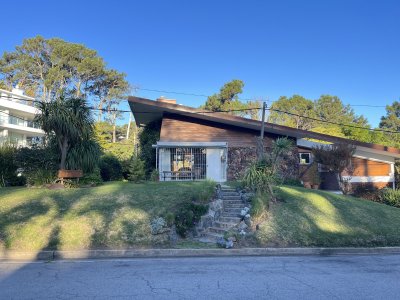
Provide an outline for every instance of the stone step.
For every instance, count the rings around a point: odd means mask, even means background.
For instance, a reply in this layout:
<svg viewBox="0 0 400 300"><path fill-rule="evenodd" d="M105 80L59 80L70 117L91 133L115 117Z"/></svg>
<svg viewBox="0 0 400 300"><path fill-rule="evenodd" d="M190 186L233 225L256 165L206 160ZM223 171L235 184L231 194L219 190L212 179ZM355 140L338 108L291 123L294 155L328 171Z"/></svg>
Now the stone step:
<svg viewBox="0 0 400 300"><path fill-rule="evenodd" d="M231 223L238 224L241 220L241 218L236 216L232 217L226 216L221 216L218 221L219 222L227 223Z"/></svg>
<svg viewBox="0 0 400 300"><path fill-rule="evenodd" d="M235 213L240 214L242 209L240 208L224 208L223 213Z"/></svg>
<svg viewBox="0 0 400 300"><path fill-rule="evenodd" d="M214 233L210 232L209 232L202 234L202 237L200 239L200 241L204 242L208 242L215 243L219 238L223 237L223 234Z"/></svg>
<svg viewBox="0 0 400 300"><path fill-rule="evenodd" d="M241 195L237 192L226 192L222 191L221 194L223 196L239 196Z"/></svg>
<svg viewBox="0 0 400 300"><path fill-rule="evenodd" d="M221 217L227 217L232 218L230 217L240 218L240 213L233 213L223 212L221 215Z"/></svg>
<svg viewBox="0 0 400 300"><path fill-rule="evenodd" d="M232 204L242 204L244 205L243 201L241 200L223 200L223 205Z"/></svg>
<svg viewBox="0 0 400 300"><path fill-rule="evenodd" d="M213 225L214 225L214 227L229 229L235 226L239 223L239 221L237 222L229 222L215 221Z"/></svg>
<svg viewBox="0 0 400 300"><path fill-rule="evenodd" d="M224 209L242 209L246 206L242 203L236 204L229 203L231 204L224 204Z"/></svg>
<svg viewBox="0 0 400 300"><path fill-rule="evenodd" d="M226 233L228 229L217 227L209 227L208 229L208 233L215 233L219 234L224 235L225 231Z"/></svg>
<svg viewBox="0 0 400 300"><path fill-rule="evenodd" d="M239 196L223 196L219 199L226 200L241 200L243 199Z"/></svg>

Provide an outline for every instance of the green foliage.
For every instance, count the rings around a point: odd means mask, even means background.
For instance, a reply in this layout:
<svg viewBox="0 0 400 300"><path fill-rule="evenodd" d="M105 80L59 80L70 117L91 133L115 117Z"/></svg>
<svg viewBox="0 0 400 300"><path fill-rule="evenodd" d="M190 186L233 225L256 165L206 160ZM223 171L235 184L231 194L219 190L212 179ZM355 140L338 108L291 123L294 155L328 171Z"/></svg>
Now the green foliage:
<svg viewBox="0 0 400 300"><path fill-rule="evenodd" d="M400 131L400 102L396 101L394 101L391 105L387 105L386 108L386 116L382 116L380 121L379 128L398 132ZM389 145L397 147L399 147L400 143L400 135L398 134L387 133L386 136L386 141Z"/></svg>
<svg viewBox="0 0 400 300"><path fill-rule="evenodd" d="M16 163L18 167L23 169L23 174L26 178L29 185L41 185L53 182L56 177L56 173L59 161L59 156L57 152L57 147L54 142L51 138L46 145L34 145L29 148L19 148L16 153Z"/></svg>
<svg viewBox="0 0 400 300"><path fill-rule="evenodd" d="M97 165L100 151L98 145L95 140L94 135L93 121L89 108L86 104L85 100L76 98L61 98L53 102L41 102L38 106L40 113L35 116L35 120L41 127L45 131L48 136L54 136L59 147L60 153L60 169L64 169L69 166L72 169L82 169L86 172L92 171Z"/></svg>
<svg viewBox="0 0 400 300"><path fill-rule="evenodd" d="M181 237L186 237L189 230L194 227L196 223L200 220L201 216L205 214L208 210L208 205L197 204L191 203L186 203L177 208L177 212L175 218L176 231Z"/></svg>
<svg viewBox="0 0 400 300"><path fill-rule="evenodd" d="M275 202L275 198L273 190L273 186L281 182L285 179L280 171L282 170L285 156L293 150L293 144L291 140L287 138L278 138L272 143L271 150L266 153L263 158L251 164L247 170L243 178L243 182L245 186L255 191L262 192L268 191Z"/></svg>
<svg viewBox="0 0 400 300"><path fill-rule="evenodd" d="M269 203L270 199L268 194L262 193L257 193L253 199L252 197L252 202L251 200L252 206L250 212L253 218L258 219L262 218L265 215L269 208Z"/></svg>
<svg viewBox="0 0 400 300"><path fill-rule="evenodd" d="M85 185L96 186L102 184L103 182L99 168L95 168L92 172L88 174L84 174L84 176L78 180L80 185Z"/></svg>
<svg viewBox="0 0 400 300"><path fill-rule="evenodd" d="M134 157L131 161L129 168L128 180L132 181L136 183L143 181L146 177L145 176L145 165L144 161L139 158Z"/></svg>
<svg viewBox="0 0 400 300"><path fill-rule="evenodd" d="M122 179L122 168L121 164L118 159L114 156L109 154L106 154L101 157L99 162L100 174L103 181L109 181L118 180Z"/></svg>
<svg viewBox="0 0 400 300"><path fill-rule="evenodd" d="M150 180L153 181L159 181L159 173L157 169L155 169L151 172L150 176Z"/></svg>
<svg viewBox="0 0 400 300"><path fill-rule="evenodd" d="M300 129L309 130L314 127L314 121L309 119L283 113L278 112L283 111L308 117L315 118L316 114L314 110L314 105L313 101L298 95L293 95L292 97L288 98L284 96L280 97L277 101L273 103L271 107L271 111L268 118L268 122L283 125Z"/></svg>
<svg viewBox="0 0 400 300"><path fill-rule="evenodd" d="M353 171L351 162L355 151L355 146L351 144L343 143L338 143L327 146L323 145L313 148L313 154L315 163L319 163L323 165L330 171L336 173L338 177L339 184L341 191L345 194L349 194L349 185L343 178L342 174L345 170L351 175Z"/></svg>
<svg viewBox="0 0 400 300"><path fill-rule="evenodd" d="M6 186L10 185L10 181L15 181L16 172L18 167L17 166L15 161L16 149L14 146L6 144L0 146L0 186Z"/></svg>
<svg viewBox="0 0 400 300"><path fill-rule="evenodd" d="M303 187L303 186L302 182L298 179L290 178L288 178L284 180L283 184L290 186L292 186Z"/></svg>
<svg viewBox="0 0 400 300"><path fill-rule="evenodd" d="M385 188L381 190L380 195L380 202L388 205L400 208L400 190L397 189L395 190L389 188Z"/></svg>
<svg viewBox="0 0 400 300"><path fill-rule="evenodd" d="M252 108L256 108L260 105L255 101L249 101L248 103L244 103L240 101L238 95L242 93L244 85L243 81L239 80L233 80L223 85L219 92L207 98L206 104L201 107L207 110L214 111L219 111L238 110ZM244 117L249 117L253 119L259 119L258 110L257 109L249 111L235 111L229 113L237 115Z"/></svg>
<svg viewBox="0 0 400 300"><path fill-rule="evenodd" d="M201 185L197 186L192 189L189 197L192 202L195 202L201 204L207 204L213 196L215 192L216 182L208 179L204 181L203 181Z"/></svg>
<svg viewBox="0 0 400 300"><path fill-rule="evenodd" d="M148 178L151 173L156 166L156 150L151 146L158 141L160 136L161 122L157 121L146 125L143 129L139 134L140 155L140 159L144 161L145 170L145 174Z"/></svg>
<svg viewBox="0 0 400 300"><path fill-rule="evenodd" d="M167 224L167 226L171 227L174 224L175 220L175 214L171 212L168 212L165 216L164 218Z"/></svg>

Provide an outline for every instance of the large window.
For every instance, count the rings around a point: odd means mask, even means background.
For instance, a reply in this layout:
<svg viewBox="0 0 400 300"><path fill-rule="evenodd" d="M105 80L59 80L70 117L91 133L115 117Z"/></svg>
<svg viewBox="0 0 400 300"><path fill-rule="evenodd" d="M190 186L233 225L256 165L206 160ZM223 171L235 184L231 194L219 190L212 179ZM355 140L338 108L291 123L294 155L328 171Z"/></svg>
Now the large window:
<svg viewBox="0 0 400 300"><path fill-rule="evenodd" d="M311 153L309 152L305 152L303 153L299 153L300 163L302 165L307 165L311 163Z"/></svg>

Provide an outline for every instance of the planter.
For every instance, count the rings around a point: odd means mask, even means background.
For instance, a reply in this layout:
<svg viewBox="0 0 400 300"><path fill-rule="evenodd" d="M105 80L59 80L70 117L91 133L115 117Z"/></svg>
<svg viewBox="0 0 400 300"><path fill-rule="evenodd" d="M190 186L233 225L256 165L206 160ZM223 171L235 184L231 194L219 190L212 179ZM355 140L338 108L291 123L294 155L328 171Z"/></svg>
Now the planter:
<svg viewBox="0 0 400 300"><path fill-rule="evenodd" d="M311 183L309 182L304 182L304 184L303 184L305 188L311 189Z"/></svg>
<svg viewBox="0 0 400 300"><path fill-rule="evenodd" d="M58 171L58 178L79 178L83 176L83 171L81 170L67 170L63 169Z"/></svg>
<svg viewBox="0 0 400 300"><path fill-rule="evenodd" d="M319 184L313 184L312 187L312 189L317 189L315 190L319 189Z"/></svg>

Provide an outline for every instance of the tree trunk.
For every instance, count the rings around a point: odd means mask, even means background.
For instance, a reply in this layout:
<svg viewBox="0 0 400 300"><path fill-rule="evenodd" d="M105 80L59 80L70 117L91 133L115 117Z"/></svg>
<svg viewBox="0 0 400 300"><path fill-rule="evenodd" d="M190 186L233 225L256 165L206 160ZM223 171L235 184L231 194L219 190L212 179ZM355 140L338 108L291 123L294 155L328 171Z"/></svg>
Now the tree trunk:
<svg viewBox="0 0 400 300"><path fill-rule="evenodd" d="M98 112L98 122L101 122L103 110L102 112L103 105L103 102L100 98L100 101L98 107L99 111Z"/></svg>
<svg viewBox="0 0 400 300"><path fill-rule="evenodd" d="M127 128L126 139L128 140L129 138L130 130L132 115L132 113L130 113L129 116L129 120Z"/></svg>
<svg viewBox="0 0 400 300"><path fill-rule="evenodd" d="M68 148L68 139L66 138L64 138L60 147L61 149L61 156L60 169L65 169L66 165L66 159Z"/></svg>
<svg viewBox="0 0 400 300"><path fill-rule="evenodd" d="M116 143L116 124L115 119L113 125L113 130L112 139L113 143Z"/></svg>

